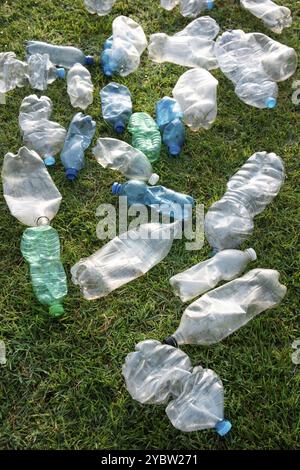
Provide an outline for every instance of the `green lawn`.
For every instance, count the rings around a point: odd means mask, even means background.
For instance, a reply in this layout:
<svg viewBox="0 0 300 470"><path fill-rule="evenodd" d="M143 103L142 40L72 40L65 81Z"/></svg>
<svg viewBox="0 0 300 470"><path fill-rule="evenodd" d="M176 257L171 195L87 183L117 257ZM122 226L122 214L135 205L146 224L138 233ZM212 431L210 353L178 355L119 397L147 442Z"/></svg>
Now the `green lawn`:
<svg viewBox="0 0 300 470"><path fill-rule="evenodd" d="M24 227L9 214L5 202L1 197L0 336L7 344L8 365L0 370L0 449L277 449L300 448L299 429L299 367L293 365L290 358L292 340L300 338L299 319L299 254L297 247L299 232L299 138L300 132L299 109L291 101L293 79L300 78L299 74L280 85L279 104L274 111L259 110L245 105L235 96L232 85L219 70L212 72L218 80L218 117L210 131L187 132L187 142L180 158L170 159L164 148L155 169L161 176L161 184L192 195L207 208L223 195L228 178L257 150L274 151L284 159L287 173L286 182L277 198L255 221L255 231L247 246L254 246L259 260L250 267L276 268L288 290L287 296L279 307L263 314L224 341L209 348L193 346L182 348L189 354L193 364L212 368L222 379L225 390L225 415L233 424L232 432L222 440L213 430L185 434L173 428L164 412L164 406L143 406L132 400L125 388L121 370L125 356L144 338L162 339L176 329L184 307L173 294L168 282L170 276L207 257L210 249L207 243L200 252L185 252L184 241L176 241L169 256L145 276L121 288L104 299L88 302L83 299L78 288L69 283L69 294L65 302L66 316L56 322L46 315L46 309L36 301L31 288L27 266L21 256L19 245ZM176 11L167 12L159 8L159 0L118 0L110 15L103 18L90 15L83 7L82 0L0 0L0 51L15 51L22 59L25 39L37 39L78 46L87 53L98 54L105 39L110 35L112 19L123 13L141 23L147 35L156 32L176 33L190 22ZM89 148L85 169L75 183L67 183L61 163L49 171L63 196L61 208L53 223L60 235L63 261L70 282L70 267L81 258L91 254L104 244L97 239L95 210L101 202L116 202L109 189L119 175L101 167L95 162ZM150 62L145 52L139 70L126 78L115 78L131 90L135 111L144 111L153 115L156 101L165 95L169 95L178 78L187 69L169 64L159 66ZM260 21L239 7L239 1L217 1L217 8L211 13L222 29L239 28L249 31L261 31L299 50L300 1L277 1L293 9L294 25L278 36L265 29ZM16 153L22 142L18 126L18 112L22 98L34 92L28 87L9 93L6 106L1 106L0 137L1 158L9 151ZM45 92L54 102L53 118L67 127L76 110L71 107L64 82L58 81ZM99 90L108 82L96 66L92 72L95 87L94 104L87 110L97 122L96 136L114 136L101 117ZM130 135L123 137L130 143Z"/></svg>

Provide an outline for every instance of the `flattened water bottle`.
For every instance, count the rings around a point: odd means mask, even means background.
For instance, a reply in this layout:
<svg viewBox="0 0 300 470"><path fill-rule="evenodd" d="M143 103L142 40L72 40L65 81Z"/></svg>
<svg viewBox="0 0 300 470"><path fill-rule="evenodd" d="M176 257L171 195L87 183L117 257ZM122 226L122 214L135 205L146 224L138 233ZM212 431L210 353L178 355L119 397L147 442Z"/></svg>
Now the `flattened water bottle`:
<svg viewBox="0 0 300 470"><path fill-rule="evenodd" d="M104 16L110 13L111 10L116 1L117 0L84 0L84 4L87 10L92 14L96 14L100 16Z"/></svg>
<svg viewBox="0 0 300 470"><path fill-rule="evenodd" d="M148 182L151 185L157 184L159 177L155 172L154 174L151 164L145 155L141 152L125 142L117 139L107 138L100 138L97 140L97 144L93 149L93 154L99 164L105 168L108 168L119 171L128 179L134 179Z"/></svg>
<svg viewBox="0 0 300 470"><path fill-rule="evenodd" d="M6 104L5 94L10 91L17 87L23 87L26 83L26 74L27 64L17 59L15 53L11 52L2 52L0 55L0 104Z"/></svg>
<svg viewBox="0 0 300 470"><path fill-rule="evenodd" d="M283 29L291 26L292 22L292 18L290 9L284 6L280 6L275 3L271 0L240 0L242 6L253 14L253 15L262 20L266 27L267 27L276 33L282 33Z"/></svg>
<svg viewBox="0 0 300 470"><path fill-rule="evenodd" d="M84 168L84 153L90 145L95 133L96 127L95 121L93 121L91 116L81 113L77 113L73 118L70 124L63 149L61 153L61 160L65 169L65 172L67 179L72 180L76 179L78 175L78 172Z"/></svg>
<svg viewBox="0 0 300 470"><path fill-rule="evenodd" d="M79 62L70 69L67 75L67 91L70 98L71 103L74 108L78 107L84 110L91 104L93 103L93 95L94 87L92 81L90 72L82 65Z"/></svg>
<svg viewBox="0 0 300 470"><path fill-rule="evenodd" d="M192 212L192 208L195 203L194 199L190 196L171 190L162 186L147 186L143 181L132 180L124 184L122 184L115 182L112 187L112 193L121 196L126 196L128 205L136 205L140 204L149 206L161 214L166 215L178 220L188 219L191 218Z"/></svg>
<svg viewBox="0 0 300 470"><path fill-rule="evenodd" d="M132 113L132 106L131 95L129 90L126 86L113 82L111 82L100 91L103 119L113 126L114 130L118 133L123 133L125 130L130 117Z"/></svg>
<svg viewBox="0 0 300 470"><path fill-rule="evenodd" d="M66 74L64 68L56 68L54 64L50 60L48 54L35 54L28 57L27 61L28 65L26 75L32 88L42 91L47 89L48 85L54 82L58 78L64 79Z"/></svg>
<svg viewBox="0 0 300 470"><path fill-rule="evenodd" d="M66 68L70 68L77 63L84 65L94 65L94 58L91 56L85 56L83 52L79 49L75 47L69 46L64 46L49 44L44 42L38 41L26 41L26 51L28 55L39 54L48 54L50 59L53 64Z"/></svg>
<svg viewBox="0 0 300 470"><path fill-rule="evenodd" d="M157 125L150 115L146 113L141 112L132 114L128 126L128 130L132 135L132 145L137 149L143 152L147 157L151 163L156 161L159 159L161 147L161 136Z"/></svg>

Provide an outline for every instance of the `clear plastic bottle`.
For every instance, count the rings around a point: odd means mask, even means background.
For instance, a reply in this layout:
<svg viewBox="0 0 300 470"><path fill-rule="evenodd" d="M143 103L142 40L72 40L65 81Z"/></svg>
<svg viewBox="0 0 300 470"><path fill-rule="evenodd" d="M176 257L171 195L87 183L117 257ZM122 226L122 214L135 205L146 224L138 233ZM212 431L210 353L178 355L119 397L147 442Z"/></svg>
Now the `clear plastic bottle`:
<svg viewBox="0 0 300 470"><path fill-rule="evenodd" d="M64 298L67 294L67 281L64 269L60 259L60 244L57 231L49 225L40 225L42 226L28 228L24 231L21 242L21 251L24 257L30 266L30 272L33 288L36 296L40 303L49 306L49 314L54 317L60 316L65 312L62 303Z"/></svg>
<svg viewBox="0 0 300 470"><path fill-rule="evenodd" d="M286 294L286 287L279 282L279 272L269 269L253 269L241 277L225 284L205 294L187 307L184 312L179 326L173 335L165 340L166 343L174 346L185 344L209 345L219 342L247 323L254 317L267 309L277 306Z"/></svg>
<svg viewBox="0 0 300 470"><path fill-rule="evenodd" d="M145 181L152 185L156 184L159 180L159 176L153 172L152 166L147 157L141 152L125 142L117 139L107 138L100 138L97 140L97 144L93 149L93 154L99 164L105 168L108 168L119 171L128 179L132 179Z"/></svg>
<svg viewBox="0 0 300 470"><path fill-rule="evenodd" d="M71 268L72 280L74 284L79 286L85 299L90 300L96 299L107 295L114 290L143 275L166 257L172 247L173 241L181 227L181 222L177 221L171 224L149 223L140 225L138 228L126 232L110 241L99 250L88 258L82 259Z"/></svg>
<svg viewBox="0 0 300 470"><path fill-rule="evenodd" d="M171 397L171 400L166 408L166 413L174 427L185 432L214 428L220 436L224 436L231 428L231 423L224 419L224 394L222 382L216 374L210 369L204 369L200 366L193 369L189 357L182 351L154 340L146 340L137 344L134 352L128 354L122 368L122 372L126 383L126 387L132 398L143 404L165 404Z"/></svg>
<svg viewBox="0 0 300 470"><path fill-rule="evenodd" d="M161 142L161 136L157 125L150 115L142 112L133 113L129 121L128 127L128 131L132 134L132 146L144 153L147 157L151 163L156 161L160 158Z"/></svg>
<svg viewBox="0 0 300 470"><path fill-rule="evenodd" d="M262 20L266 27L267 27L272 31L276 33L282 33L283 29L291 26L292 22L292 18L290 9L284 6L280 6L275 3L271 0L240 0L242 6L253 14L253 15Z"/></svg>
<svg viewBox="0 0 300 470"><path fill-rule="evenodd" d="M23 87L26 83L26 74L27 64L17 59L15 53L11 52L2 52L0 55L0 95L1 97L0 104L6 104L5 94L10 91L17 87Z"/></svg>
<svg viewBox="0 0 300 470"><path fill-rule="evenodd" d="M28 55L39 54L48 54L50 59L53 64L66 68L70 68L74 65L78 63L85 65L94 65L94 58L91 56L85 56L83 52L79 49L71 46L54 45L39 41L26 41L26 51Z"/></svg>
<svg viewBox="0 0 300 470"><path fill-rule="evenodd" d="M26 147L32 150L34 150L43 158L46 165L50 166L55 164L55 155L60 152L64 144L66 134L66 130L58 123L50 120L53 106L50 98L44 96L30 95L22 100L19 115L19 123L23 136L23 140Z"/></svg>
<svg viewBox="0 0 300 470"><path fill-rule="evenodd" d="M214 8L214 0L180 0L180 11L183 17L196 17L206 9L211 10Z"/></svg>
<svg viewBox="0 0 300 470"><path fill-rule="evenodd" d="M210 70L218 68L218 63L214 53L215 44L213 40L209 40L196 37L184 36L169 36L164 33L157 33L150 36L150 42L148 47L149 53L149 57L153 62L160 63L167 62L191 68L200 67Z"/></svg>
<svg viewBox="0 0 300 470"><path fill-rule="evenodd" d="M114 130L118 133L123 133L125 130L130 117L132 113L132 106L131 95L129 90L126 86L113 82L111 82L103 88L100 92L103 119L113 126Z"/></svg>
<svg viewBox="0 0 300 470"><path fill-rule="evenodd" d="M141 26L136 22L130 18L122 15L114 19L112 26L112 36L105 41L104 47L101 56L101 62L104 74L110 77L115 73L116 73L122 76L126 76L135 71L139 67L141 55L147 46L147 39Z"/></svg>
<svg viewBox="0 0 300 470"><path fill-rule="evenodd" d="M112 187L112 193L121 196L126 196L128 205L145 205L150 207L162 214L173 218L179 220L187 219L191 217L192 213L192 208L195 204L195 200L191 196L180 193L161 186L147 186L143 181L131 180L128 183L122 184L115 182Z"/></svg>
<svg viewBox="0 0 300 470"><path fill-rule="evenodd" d="M170 278L170 283L173 288L176 295L184 302L188 301L214 288L222 281L229 281L234 279L241 275L246 268L249 262L257 260L255 251L251 248L243 251L237 250L224 250L209 259L199 263L184 271Z"/></svg>
<svg viewBox="0 0 300 470"><path fill-rule="evenodd" d="M92 120L91 116L81 113L77 113L73 118L70 124L61 155L61 160L65 169L65 172L67 179L72 180L76 179L78 175L78 172L84 168L84 153L90 145L96 130L96 122Z"/></svg>
<svg viewBox="0 0 300 470"><path fill-rule="evenodd" d="M209 129L215 120L217 115L217 89L218 81L206 70L198 68L187 71L181 76L174 87L172 94L179 104L183 112L183 120L187 126L191 128L192 131L196 131L200 128Z"/></svg>
<svg viewBox="0 0 300 470"><path fill-rule="evenodd" d="M109 14L111 11L116 1L117 0L84 0L84 4L87 10L92 14L96 14L100 16L104 16Z"/></svg>
<svg viewBox="0 0 300 470"><path fill-rule="evenodd" d="M52 84L57 78L65 79L65 72L64 68L56 68L54 64L50 60L48 54L35 54L28 57L27 61L28 65L26 75L32 88L42 91L47 90L48 84Z"/></svg>
<svg viewBox="0 0 300 470"><path fill-rule="evenodd" d="M185 376L193 369L189 358L186 353L169 345L163 344L155 340L146 340L139 343L135 346L135 351L130 353L126 356L122 371L126 383L126 387L132 398L143 404L162 404L167 402L171 395L171 389L174 388L174 382Z"/></svg>
<svg viewBox="0 0 300 470"><path fill-rule="evenodd" d="M4 197L12 215L22 223L28 226L35 226L43 220L49 223L57 213L61 203L62 197L49 174L41 158L35 151L31 151L25 147L21 147L16 155L9 153L5 155L3 163L2 174L3 187Z"/></svg>
<svg viewBox="0 0 300 470"><path fill-rule="evenodd" d="M183 36L198 37L203 39L207 39L214 40L219 33L220 29L218 23L214 19L209 16L204 16L197 18L189 23L184 29L174 34L175 37Z"/></svg>
<svg viewBox="0 0 300 470"><path fill-rule="evenodd" d="M168 11L170 11L174 9L178 4L179 6L180 0L160 0L160 3L161 7Z"/></svg>
<svg viewBox="0 0 300 470"><path fill-rule="evenodd" d="M275 153L258 152L251 156L235 175L230 179L227 185L227 190L222 198L211 206L208 211L205 218L205 234L208 241L214 251L238 247L250 236L254 228L253 219L256 215L262 212L278 193L285 179L285 174L283 162Z"/></svg>
<svg viewBox="0 0 300 470"><path fill-rule="evenodd" d="M90 72L81 64L77 63L70 69L67 75L67 91L70 98L71 103L74 108L78 107L84 110L93 103L93 97L94 87L92 81Z"/></svg>
<svg viewBox="0 0 300 470"><path fill-rule="evenodd" d="M276 106L277 102L278 89L277 82L283 81L292 76L296 69L297 65L297 55L295 50L276 41L261 33L245 33L241 30L232 30L224 33L217 39L216 43L215 52L221 69L226 76L234 83L237 96L245 103L261 109L266 108L272 109Z"/></svg>

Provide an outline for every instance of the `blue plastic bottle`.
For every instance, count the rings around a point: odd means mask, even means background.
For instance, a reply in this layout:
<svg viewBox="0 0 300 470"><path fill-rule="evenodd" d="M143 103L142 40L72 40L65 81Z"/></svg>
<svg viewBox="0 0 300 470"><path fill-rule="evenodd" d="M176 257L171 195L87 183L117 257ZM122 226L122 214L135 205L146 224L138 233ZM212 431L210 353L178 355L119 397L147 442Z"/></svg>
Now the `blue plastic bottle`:
<svg viewBox="0 0 300 470"><path fill-rule="evenodd" d="M118 64L113 62L111 59L110 54L109 52L112 47L113 41L113 36L111 36L104 42L103 49L100 59L100 61L103 71L103 72L107 77L111 77L113 74L117 72L118 68Z"/></svg>
<svg viewBox="0 0 300 470"><path fill-rule="evenodd" d="M195 203L194 199L191 196L176 192L162 186L147 186L144 182L136 180L130 180L129 182L122 184L115 182L112 186L112 193L121 196L127 196L127 202L129 206L141 204L151 207L163 215L169 215L175 219L181 220L191 218L191 210Z"/></svg>
<svg viewBox="0 0 300 470"><path fill-rule="evenodd" d="M84 65L94 65L94 58L91 56L85 56L83 52L79 49L71 46L67 46L55 45L39 41L26 41L26 51L28 55L38 54L48 54L51 61L55 65L67 68L70 68L77 63Z"/></svg>
<svg viewBox="0 0 300 470"><path fill-rule="evenodd" d="M79 171L84 168L84 153L91 143L95 133L96 128L96 124L89 115L85 115L80 112L74 116L70 124L67 135L61 155L61 160L64 167L67 179L72 180L76 179Z"/></svg>
<svg viewBox="0 0 300 470"><path fill-rule="evenodd" d="M174 99L169 97L165 97L157 102L156 107L156 121L159 128L162 134L162 138L163 142L168 148L170 155L174 156L178 156L180 153L185 140L185 129L183 124L181 120L183 116L179 103Z"/></svg>
<svg viewBox="0 0 300 470"><path fill-rule="evenodd" d="M175 119L168 124L165 128L163 132L163 142L168 148L168 150L171 156L178 156L180 153L185 140L185 128L183 124L180 119Z"/></svg>
<svg viewBox="0 0 300 470"><path fill-rule="evenodd" d="M181 119L183 116L179 103L175 99L168 97L164 97L156 103L156 122L161 132L172 120L176 119Z"/></svg>
<svg viewBox="0 0 300 470"><path fill-rule="evenodd" d="M123 133L125 130L130 117L132 113L132 106L131 95L129 90L126 86L113 82L111 82L100 91L101 102L102 108L102 114L104 119L113 126L114 130L118 133Z"/></svg>

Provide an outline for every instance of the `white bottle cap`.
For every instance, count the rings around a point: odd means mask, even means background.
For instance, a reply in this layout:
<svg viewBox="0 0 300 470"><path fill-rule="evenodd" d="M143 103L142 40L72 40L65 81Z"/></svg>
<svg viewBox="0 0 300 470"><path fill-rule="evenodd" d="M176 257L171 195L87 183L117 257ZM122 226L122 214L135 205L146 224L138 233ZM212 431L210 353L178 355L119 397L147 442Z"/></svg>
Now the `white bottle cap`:
<svg viewBox="0 0 300 470"><path fill-rule="evenodd" d="M153 173L148 180L149 184L151 185L155 185L157 183L159 179L159 175L155 173Z"/></svg>
<svg viewBox="0 0 300 470"><path fill-rule="evenodd" d="M257 256L255 250L252 248L248 248L250 249L246 249L245 252L249 257L251 261L253 261L257 260Z"/></svg>

